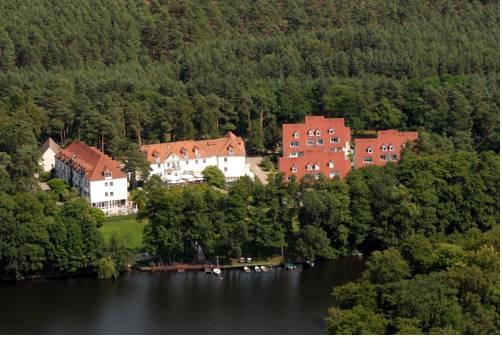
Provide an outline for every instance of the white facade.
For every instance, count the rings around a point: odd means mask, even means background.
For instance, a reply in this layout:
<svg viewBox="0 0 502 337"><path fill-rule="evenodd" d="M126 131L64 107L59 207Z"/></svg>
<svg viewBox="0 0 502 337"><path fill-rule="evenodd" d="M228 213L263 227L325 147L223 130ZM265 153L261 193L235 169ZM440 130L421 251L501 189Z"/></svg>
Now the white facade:
<svg viewBox="0 0 502 337"><path fill-rule="evenodd" d="M245 156L238 155L218 156L213 156L202 158L187 159L172 153L164 162L157 160L156 163L151 164L151 173L160 176L164 182L173 184L199 182L203 181L202 171L209 166L217 166L223 173L227 181L233 181L243 176L250 176L251 178L255 177L245 162Z"/></svg>
<svg viewBox="0 0 502 337"><path fill-rule="evenodd" d="M127 178L121 178L113 179L113 177L108 177L101 180L95 180L91 181L86 177L84 173L75 170L71 167L67 165L62 161L56 158L55 161L55 168L56 176L62 179L68 184L78 189L81 196L89 201L93 207L101 209L107 216L127 214L129 213L128 201Z"/></svg>
<svg viewBox="0 0 502 337"><path fill-rule="evenodd" d="M42 155L41 159L41 163L44 172L48 172L55 167L55 160L56 162L55 155L57 154L53 149L49 147Z"/></svg>

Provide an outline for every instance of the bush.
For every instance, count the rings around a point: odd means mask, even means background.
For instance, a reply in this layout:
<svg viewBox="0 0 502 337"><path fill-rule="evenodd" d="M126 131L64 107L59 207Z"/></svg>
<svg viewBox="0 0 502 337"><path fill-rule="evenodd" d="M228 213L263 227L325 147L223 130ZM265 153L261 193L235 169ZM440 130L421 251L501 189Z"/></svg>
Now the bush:
<svg viewBox="0 0 502 337"><path fill-rule="evenodd" d="M116 268L114 260L110 256L102 258L98 261L97 270L97 278L100 279L109 279L113 278L116 279L119 275L119 273Z"/></svg>

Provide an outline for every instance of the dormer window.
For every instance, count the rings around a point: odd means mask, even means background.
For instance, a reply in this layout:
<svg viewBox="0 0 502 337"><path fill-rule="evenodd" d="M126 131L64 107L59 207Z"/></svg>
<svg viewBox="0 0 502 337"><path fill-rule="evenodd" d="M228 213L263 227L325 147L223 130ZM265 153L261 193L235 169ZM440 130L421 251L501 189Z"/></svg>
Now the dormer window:
<svg viewBox="0 0 502 337"><path fill-rule="evenodd" d="M321 136L321 132L318 128L316 131L316 136Z"/></svg>
<svg viewBox="0 0 502 337"><path fill-rule="evenodd" d="M308 164L306 168L307 168L307 171L312 171L313 167L311 164Z"/></svg>
<svg viewBox="0 0 502 337"><path fill-rule="evenodd" d="M313 130L309 130L308 132L308 136L313 136L314 135L314 131Z"/></svg>
<svg viewBox="0 0 502 337"><path fill-rule="evenodd" d="M314 170L320 170L320 166L317 162L314 166Z"/></svg>
<svg viewBox="0 0 502 337"><path fill-rule="evenodd" d="M329 128L328 133L331 135L335 134L334 133L334 129L333 128Z"/></svg>
<svg viewBox="0 0 502 337"><path fill-rule="evenodd" d="M103 176L108 179L112 178L112 174L110 170L109 169L105 169L103 172Z"/></svg>
<svg viewBox="0 0 502 337"><path fill-rule="evenodd" d="M330 168L334 168L334 164L333 161L331 161L328 163L328 167Z"/></svg>
<svg viewBox="0 0 502 337"><path fill-rule="evenodd" d="M367 148L367 153L371 153L369 154L373 153L373 149L370 147Z"/></svg>
<svg viewBox="0 0 502 337"><path fill-rule="evenodd" d="M382 145L381 148L382 151L387 151L387 146L386 145Z"/></svg>
<svg viewBox="0 0 502 337"><path fill-rule="evenodd" d="M294 173L298 172L297 171L297 169L296 165L294 165L291 167L291 171Z"/></svg>
<svg viewBox="0 0 502 337"><path fill-rule="evenodd" d="M229 155L233 154L233 148L234 147L230 146L228 148L228 153Z"/></svg>
<svg viewBox="0 0 502 337"><path fill-rule="evenodd" d="M159 155L156 151L155 153L154 151L153 156L156 162L158 162L160 160Z"/></svg>
<svg viewBox="0 0 502 337"><path fill-rule="evenodd" d="M395 149L393 145L390 145L389 147L389 151L394 151Z"/></svg>
<svg viewBox="0 0 502 337"><path fill-rule="evenodd" d="M293 137L297 139L301 136L299 134L296 130L293 134Z"/></svg>

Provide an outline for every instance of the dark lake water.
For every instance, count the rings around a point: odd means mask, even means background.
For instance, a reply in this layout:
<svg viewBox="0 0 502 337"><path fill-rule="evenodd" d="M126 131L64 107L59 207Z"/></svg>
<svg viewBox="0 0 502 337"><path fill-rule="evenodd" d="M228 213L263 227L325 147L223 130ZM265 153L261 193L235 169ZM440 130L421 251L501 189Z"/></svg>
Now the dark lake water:
<svg viewBox="0 0 502 337"><path fill-rule="evenodd" d="M330 294L333 287L359 278L364 266L364 260L356 257L318 263L313 269L298 269L290 271L277 268L265 273L245 273L239 270L223 271L223 279L200 272L175 273L171 272L153 273L130 272L116 280L103 281L79 278L64 280L36 280L10 285L0 286L0 333L103 334L270 334L320 334L324 332L324 319L327 308L334 304Z"/></svg>

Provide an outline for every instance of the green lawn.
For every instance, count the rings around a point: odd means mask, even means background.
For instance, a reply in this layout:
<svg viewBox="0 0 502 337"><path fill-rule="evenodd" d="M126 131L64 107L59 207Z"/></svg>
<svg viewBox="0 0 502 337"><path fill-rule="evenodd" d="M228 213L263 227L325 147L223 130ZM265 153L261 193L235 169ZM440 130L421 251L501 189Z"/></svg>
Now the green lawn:
<svg viewBox="0 0 502 337"><path fill-rule="evenodd" d="M136 251L140 250L143 246L142 238L143 232L143 228L145 227L146 221L141 222L137 220L133 214L128 216L119 216L108 218L103 225L99 230L103 235L105 241L108 241L114 231L117 233L118 237L124 240L128 248Z"/></svg>

